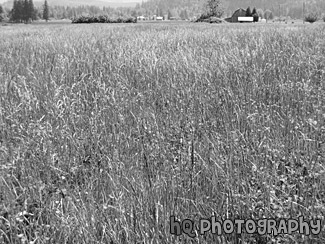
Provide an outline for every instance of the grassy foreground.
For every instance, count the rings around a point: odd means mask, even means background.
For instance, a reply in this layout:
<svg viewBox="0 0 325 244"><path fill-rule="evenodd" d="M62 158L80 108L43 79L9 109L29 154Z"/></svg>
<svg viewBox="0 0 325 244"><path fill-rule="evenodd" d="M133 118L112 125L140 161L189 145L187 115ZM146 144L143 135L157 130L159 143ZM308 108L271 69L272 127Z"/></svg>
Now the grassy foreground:
<svg viewBox="0 0 325 244"><path fill-rule="evenodd" d="M120 25L69 25L0 27L0 243L262 243L324 243L325 181L325 30L323 25L290 28L265 25L153 24ZM219 218L287 218L322 218L322 232L316 236L293 235L263 236L245 234L220 236L209 234L192 239L184 234L177 238L168 232L170 215L197 220L215 215Z"/></svg>

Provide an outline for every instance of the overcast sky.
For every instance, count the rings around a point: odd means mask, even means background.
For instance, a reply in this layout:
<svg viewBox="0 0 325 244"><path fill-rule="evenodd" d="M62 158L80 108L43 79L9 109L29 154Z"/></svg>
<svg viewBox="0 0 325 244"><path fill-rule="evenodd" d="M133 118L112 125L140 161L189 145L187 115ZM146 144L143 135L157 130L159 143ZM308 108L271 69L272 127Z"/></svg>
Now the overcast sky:
<svg viewBox="0 0 325 244"><path fill-rule="evenodd" d="M99 1L108 2L116 2L114 3L123 2L141 2L141 0L101 0ZM8 0L0 0L0 3L3 3L7 1ZM40 1L44 1L42 0L32 0L35 2ZM93 2L91 1L93 0L89 0L89 3Z"/></svg>

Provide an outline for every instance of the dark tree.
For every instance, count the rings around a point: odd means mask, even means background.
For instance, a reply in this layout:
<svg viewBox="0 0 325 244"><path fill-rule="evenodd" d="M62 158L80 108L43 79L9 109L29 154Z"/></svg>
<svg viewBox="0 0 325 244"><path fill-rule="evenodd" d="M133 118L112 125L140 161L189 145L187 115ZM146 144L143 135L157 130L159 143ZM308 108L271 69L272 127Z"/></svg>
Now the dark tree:
<svg viewBox="0 0 325 244"><path fill-rule="evenodd" d="M37 11L34 6L33 0L29 0L29 4L28 8L29 8L28 10L29 14L29 18L33 19L31 20L36 20L37 18Z"/></svg>
<svg viewBox="0 0 325 244"><path fill-rule="evenodd" d="M27 23L32 20L37 18L35 17L36 11L34 5L32 0L14 0L13 5L13 7L10 13L10 18L12 21L19 22L23 22Z"/></svg>
<svg viewBox="0 0 325 244"><path fill-rule="evenodd" d="M45 0L43 8L43 19L46 20L47 23L49 19L49 7L47 1L48 0Z"/></svg>
<svg viewBox="0 0 325 244"><path fill-rule="evenodd" d="M254 22L258 22L259 18L259 16L255 7L254 6L252 13L253 18Z"/></svg>
<svg viewBox="0 0 325 244"><path fill-rule="evenodd" d="M13 5L13 7L10 13L11 17L10 19L13 21L17 22L21 22L23 19L23 12L24 2L21 0L14 0Z"/></svg>
<svg viewBox="0 0 325 244"><path fill-rule="evenodd" d="M252 13L250 7L248 7L246 11L246 16L251 17L252 15Z"/></svg>
<svg viewBox="0 0 325 244"><path fill-rule="evenodd" d="M251 14L253 15L258 13L257 12L257 11L255 7L254 7Z"/></svg>
<svg viewBox="0 0 325 244"><path fill-rule="evenodd" d="M2 7L0 4L0 22L2 22L3 18L3 14L4 12Z"/></svg>
<svg viewBox="0 0 325 244"><path fill-rule="evenodd" d="M27 23L30 15L29 2L28 0L24 0L23 5L22 18L25 23Z"/></svg>

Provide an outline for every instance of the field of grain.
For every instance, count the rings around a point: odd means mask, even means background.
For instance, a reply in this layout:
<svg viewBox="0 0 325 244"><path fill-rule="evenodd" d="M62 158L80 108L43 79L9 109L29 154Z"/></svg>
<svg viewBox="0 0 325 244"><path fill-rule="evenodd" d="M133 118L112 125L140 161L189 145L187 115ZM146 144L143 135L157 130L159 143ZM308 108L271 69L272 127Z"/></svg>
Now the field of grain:
<svg viewBox="0 0 325 244"><path fill-rule="evenodd" d="M185 23L177 24L144 24L90 25L24 25L0 26L0 243L109 243L114 244L135 243L325 243L325 182L325 28L324 24L288 26L282 25L235 24L219 25ZM173 214L179 219L197 220L214 216L225 219L241 218L245 219L314 217L323 221L320 235L285 234L260 236L256 234L198 235L193 239L184 233L178 237L170 234L170 218Z"/></svg>

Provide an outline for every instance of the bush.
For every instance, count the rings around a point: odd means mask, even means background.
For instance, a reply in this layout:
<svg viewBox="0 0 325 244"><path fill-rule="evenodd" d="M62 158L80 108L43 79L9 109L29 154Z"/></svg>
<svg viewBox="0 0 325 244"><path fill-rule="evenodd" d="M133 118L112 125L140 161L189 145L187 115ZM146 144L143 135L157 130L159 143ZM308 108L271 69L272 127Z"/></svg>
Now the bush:
<svg viewBox="0 0 325 244"><path fill-rule="evenodd" d="M215 17L210 17L209 20L210 23L224 23L225 21L219 18Z"/></svg>
<svg viewBox="0 0 325 244"><path fill-rule="evenodd" d="M305 21L311 23L313 23L317 21L318 19L318 15L315 13L309 13L309 14L305 16Z"/></svg>
<svg viewBox="0 0 325 244"><path fill-rule="evenodd" d="M225 23L225 21L218 17L214 16L210 14L203 14L196 20L194 21L196 22L200 22L215 23Z"/></svg>
<svg viewBox="0 0 325 244"><path fill-rule="evenodd" d="M101 16L80 16L72 19L72 23L136 23L137 21L137 19L132 17L119 17L116 19L112 19L107 16L103 15L99 15Z"/></svg>

